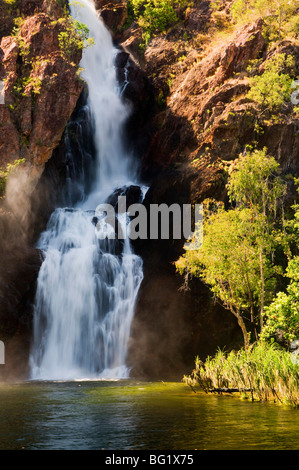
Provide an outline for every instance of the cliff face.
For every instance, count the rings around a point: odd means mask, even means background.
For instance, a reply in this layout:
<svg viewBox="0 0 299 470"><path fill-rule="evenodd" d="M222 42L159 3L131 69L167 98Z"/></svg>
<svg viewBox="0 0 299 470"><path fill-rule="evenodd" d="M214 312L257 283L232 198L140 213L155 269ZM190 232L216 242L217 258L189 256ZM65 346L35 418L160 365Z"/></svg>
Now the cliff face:
<svg viewBox="0 0 299 470"><path fill-rule="evenodd" d="M282 41L269 49L262 33L263 20L259 20L254 23L246 25L229 34L228 37L210 45L202 51L190 50L187 45L169 37L155 38L145 52L145 66L148 76L151 76L156 90L165 97L166 107L157 114L153 124L155 131L148 151L144 157L143 166L145 174L155 171L159 173L173 166L180 167L189 174L193 181L191 189L193 202L211 195L220 196L223 188L221 161L231 161L244 151L246 145L257 142L258 148L268 147L269 153L277 158L283 170L298 171L298 151L299 147L298 132L298 119L293 112L291 103L279 114L278 118L264 120L258 132L255 127L258 111L255 103L247 99L246 95L249 90L247 67L252 60L260 60L259 70L263 70L265 62L276 54L286 53L293 56L298 68L299 48L295 41ZM177 41L181 47L176 46L177 54L173 53Z"/></svg>
<svg viewBox="0 0 299 470"><path fill-rule="evenodd" d="M1 134L0 161L2 165L8 161L12 162L16 159L25 158L27 163L31 165L31 170L37 173L38 178L44 169L44 163L50 159L53 150L59 143L64 129L75 106L82 89L82 83L77 76L77 65L80 59L78 54L71 60L60 51L58 36L63 29L62 24L46 13L37 13L24 19L17 36L10 36L2 38L0 46L1 68L1 78L5 80L5 106L1 105Z"/></svg>

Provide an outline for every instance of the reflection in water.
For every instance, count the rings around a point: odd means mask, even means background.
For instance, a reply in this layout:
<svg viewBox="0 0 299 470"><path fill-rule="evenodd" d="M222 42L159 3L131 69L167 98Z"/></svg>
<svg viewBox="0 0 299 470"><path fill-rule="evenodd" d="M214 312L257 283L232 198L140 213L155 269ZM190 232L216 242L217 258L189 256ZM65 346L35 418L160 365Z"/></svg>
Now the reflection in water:
<svg viewBox="0 0 299 470"><path fill-rule="evenodd" d="M299 449L298 434L299 430L298 411L271 404L252 403L229 397L207 396L203 394L194 395L184 384L145 383L129 381L61 383L42 382L0 386L0 449L100 449L123 450L130 449L143 450L194 450L265 449Z"/></svg>

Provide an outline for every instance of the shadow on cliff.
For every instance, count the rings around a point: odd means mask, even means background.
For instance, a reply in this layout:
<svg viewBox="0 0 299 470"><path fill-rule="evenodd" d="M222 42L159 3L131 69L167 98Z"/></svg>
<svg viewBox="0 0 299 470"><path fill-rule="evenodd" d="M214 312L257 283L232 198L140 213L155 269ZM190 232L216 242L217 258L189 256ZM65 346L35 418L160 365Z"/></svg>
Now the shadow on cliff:
<svg viewBox="0 0 299 470"><path fill-rule="evenodd" d="M132 376L154 379L181 379L184 373L189 373L193 369L195 355L199 355L203 359L208 355L213 355L218 347L229 349L233 347L239 347L242 343L239 327L231 314L214 301L208 288L198 279L192 279L186 286L184 278L177 273L174 263L183 252L185 239L173 240L148 240L135 240L134 245L135 252L141 256L144 264L144 278L139 291L132 328L129 352L129 363L132 368ZM192 177L184 175L176 170L169 169L160 175L149 189L144 200L144 204L149 210L150 204L189 204L191 199L190 192Z"/></svg>
<svg viewBox="0 0 299 470"><path fill-rule="evenodd" d="M171 122L171 126L161 133L156 118L152 134L152 139L142 162L142 171L149 188L143 203L148 213L147 228L148 236L146 240L139 239L133 242L135 252L142 257L144 265L144 278L139 291L132 327L128 361L131 368L131 375L138 378L155 379L169 379L180 380L184 374L192 371L195 356L199 355L202 359L215 353L217 347L226 348L238 347L243 343L237 323L231 314L214 301L208 288L198 279L193 279L185 286L183 277L176 273L174 262L183 254L184 238L172 239L172 218L169 219L170 239L150 240L150 208L152 204L165 204L169 207L173 204L178 204L180 208L194 200L194 180L200 184L200 178L186 163L183 153L196 147L196 141L188 121L174 115L167 108L161 111L161 119L167 114L167 123ZM222 184L203 189L204 197L224 198L223 181Z"/></svg>

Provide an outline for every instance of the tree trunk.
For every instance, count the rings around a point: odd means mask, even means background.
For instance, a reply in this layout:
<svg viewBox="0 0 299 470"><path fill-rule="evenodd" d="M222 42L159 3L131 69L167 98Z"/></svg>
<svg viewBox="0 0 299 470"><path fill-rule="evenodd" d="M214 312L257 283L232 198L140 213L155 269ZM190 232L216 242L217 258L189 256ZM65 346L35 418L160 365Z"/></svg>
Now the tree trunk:
<svg viewBox="0 0 299 470"><path fill-rule="evenodd" d="M255 325L254 306L253 297L247 273L246 274L246 280L247 288L250 304L250 314L252 326L254 331L255 339L258 340L258 337Z"/></svg>
<svg viewBox="0 0 299 470"><path fill-rule="evenodd" d="M261 245L260 250L260 264L261 284L261 303L259 319L260 323L260 331L262 331L263 327L263 318L264 308L265 288L264 274L263 263L263 248Z"/></svg>
<svg viewBox="0 0 299 470"><path fill-rule="evenodd" d="M249 342L247 330L244 322L242 317L238 311L236 315L237 317L238 323L242 331L243 335L244 342L244 346L245 350L247 350L249 346Z"/></svg>

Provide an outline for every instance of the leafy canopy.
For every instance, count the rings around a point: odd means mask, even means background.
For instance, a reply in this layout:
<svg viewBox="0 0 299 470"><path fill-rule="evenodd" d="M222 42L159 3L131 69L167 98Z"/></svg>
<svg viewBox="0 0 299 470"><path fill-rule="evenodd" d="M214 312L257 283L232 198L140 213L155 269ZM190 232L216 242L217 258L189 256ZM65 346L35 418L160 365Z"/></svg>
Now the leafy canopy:
<svg viewBox="0 0 299 470"><path fill-rule="evenodd" d="M60 32L58 36L59 46L62 52L66 57L70 59L73 55L81 52L82 50L91 45L94 44L93 38L89 38L89 30L87 26L83 23L73 19L69 16L66 21L63 19L66 24L64 30Z"/></svg>
<svg viewBox="0 0 299 470"><path fill-rule="evenodd" d="M238 159L231 165L229 172L229 180L227 186L228 194L232 202L236 202L239 206L254 208L255 212L259 212L265 214L276 213L277 205L277 200L284 194L285 188L285 184L279 176L279 163L272 157L267 156L267 149L252 151Z"/></svg>

